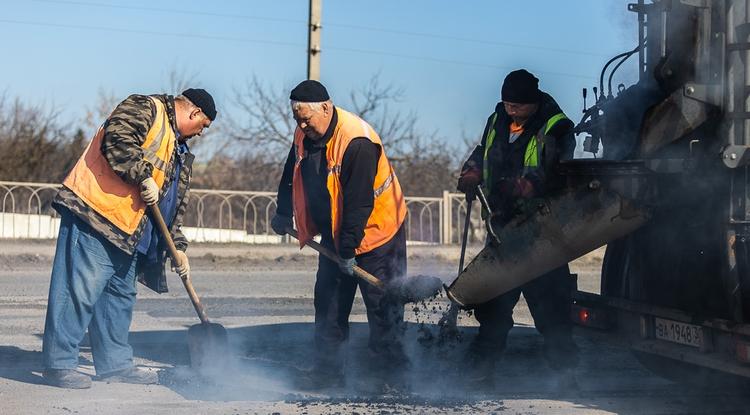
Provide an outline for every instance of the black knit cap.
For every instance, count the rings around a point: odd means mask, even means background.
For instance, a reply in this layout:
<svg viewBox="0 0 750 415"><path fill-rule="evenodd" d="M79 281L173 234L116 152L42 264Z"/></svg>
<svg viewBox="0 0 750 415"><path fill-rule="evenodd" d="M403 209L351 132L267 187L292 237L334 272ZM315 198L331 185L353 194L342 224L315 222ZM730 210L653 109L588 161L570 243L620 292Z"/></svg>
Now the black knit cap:
<svg viewBox="0 0 750 415"><path fill-rule="evenodd" d="M301 102L321 102L328 101L330 98L326 89L320 82L313 80L305 80L298 84L290 93L290 100Z"/></svg>
<svg viewBox="0 0 750 415"><path fill-rule="evenodd" d="M202 111L211 121L215 120L217 113L214 101L211 95L205 89L199 89L189 88L181 94L202 110Z"/></svg>
<svg viewBox="0 0 750 415"><path fill-rule="evenodd" d="M501 98L503 102L526 104L535 103L539 102L541 93L538 88L538 84L539 80L533 75L524 69L520 69L511 72L506 76L501 89Z"/></svg>

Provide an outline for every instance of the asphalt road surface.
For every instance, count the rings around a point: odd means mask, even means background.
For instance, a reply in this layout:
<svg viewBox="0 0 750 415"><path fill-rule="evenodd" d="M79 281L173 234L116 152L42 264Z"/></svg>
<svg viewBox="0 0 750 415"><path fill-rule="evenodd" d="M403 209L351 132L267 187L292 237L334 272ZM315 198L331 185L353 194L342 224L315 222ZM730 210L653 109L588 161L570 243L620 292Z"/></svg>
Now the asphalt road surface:
<svg viewBox="0 0 750 415"><path fill-rule="evenodd" d="M522 300L515 312L516 326L511 332L508 348L496 371L494 385L470 389L463 380L462 354L477 325L471 315L460 315L461 338L447 343L438 342L436 323L447 304L445 298L406 307L408 324L406 340L412 364L407 376L408 390L382 390L359 362L366 360L367 327L364 307L358 297L353 310L351 339L344 351L348 362L344 386L317 393L296 389L295 380L312 360L314 253L289 247L221 245L200 245L190 249L193 280L212 318L227 327L233 352L215 372L198 376L190 369L185 331L198 321L177 277L170 278L171 292L160 296L141 287L130 336L138 365L159 371L161 384L147 386L116 384L95 381L90 390L65 390L45 385L41 377L41 341L54 242L22 242L0 241L0 414L149 414L164 413L227 414L305 413L310 414L477 413L524 414L745 414L750 402L745 390L688 386L658 377L642 367L626 347L610 344L604 333L578 333L575 338L581 350L581 363L573 373L578 387L570 387L569 379L562 379L547 366L542 356L542 341ZM449 282L454 276L459 248L410 247L410 274L436 275ZM574 262L571 269L579 274L579 288L596 293L601 251ZM94 375L88 343L84 341L80 361L81 371Z"/></svg>

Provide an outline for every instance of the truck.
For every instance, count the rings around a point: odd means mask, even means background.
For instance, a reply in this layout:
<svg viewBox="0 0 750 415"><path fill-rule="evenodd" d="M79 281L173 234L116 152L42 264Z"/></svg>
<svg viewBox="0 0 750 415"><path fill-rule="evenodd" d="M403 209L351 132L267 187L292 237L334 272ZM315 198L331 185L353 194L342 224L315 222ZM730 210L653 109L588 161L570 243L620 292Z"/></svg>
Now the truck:
<svg viewBox="0 0 750 415"><path fill-rule="evenodd" d="M598 85L593 88L593 105L585 110L574 131L584 137L584 149L595 157L565 161L552 165L564 182L562 188L540 201L532 212L495 231L499 243L489 243L446 290L450 299L468 309L606 244L599 294L575 290L571 318L581 327L599 330L631 347L642 362L656 371L701 374L711 371L750 379L750 94L750 0L640 0L627 6L639 23L633 49L614 56L601 71ZM612 84L617 71L629 59L637 59L638 81L630 86Z"/></svg>

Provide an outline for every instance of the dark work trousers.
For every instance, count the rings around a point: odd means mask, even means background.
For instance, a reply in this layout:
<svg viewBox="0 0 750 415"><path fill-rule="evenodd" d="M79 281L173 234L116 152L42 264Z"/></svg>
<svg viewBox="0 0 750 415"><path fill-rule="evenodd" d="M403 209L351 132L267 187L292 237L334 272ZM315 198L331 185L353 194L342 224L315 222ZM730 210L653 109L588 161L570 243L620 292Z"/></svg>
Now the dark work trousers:
<svg viewBox="0 0 750 415"><path fill-rule="evenodd" d="M514 324L512 313L522 293L525 298L537 329L544 337L544 354L551 367L555 369L564 369L574 367L577 363L577 348L572 339L572 324L571 320L572 292L573 284L567 264L542 275L518 288L501 295L475 308L475 316L480 324L479 333L472 346L475 352L485 357L494 358L498 357L506 347L508 333Z"/></svg>
<svg viewBox="0 0 750 415"><path fill-rule="evenodd" d="M320 255L314 295L315 323L316 367L320 370L338 372L342 370L343 360L339 349L342 343L349 338L349 317L358 285L367 310L368 323L370 331L369 348L379 365L399 364L401 360L405 359L401 341L404 325L403 319L404 309L403 304L388 296L381 290L354 276L350 276L341 272L336 262ZM404 225L389 242L369 252L356 256L357 265L382 280L387 284L406 275L406 243ZM321 242L330 248L333 243L325 240Z"/></svg>

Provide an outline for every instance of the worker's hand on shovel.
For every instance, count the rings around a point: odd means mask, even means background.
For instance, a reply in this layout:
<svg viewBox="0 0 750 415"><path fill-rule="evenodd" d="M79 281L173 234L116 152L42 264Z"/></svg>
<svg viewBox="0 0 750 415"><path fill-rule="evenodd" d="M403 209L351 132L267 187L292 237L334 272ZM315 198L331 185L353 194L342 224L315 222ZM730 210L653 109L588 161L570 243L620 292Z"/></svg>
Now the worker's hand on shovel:
<svg viewBox="0 0 750 415"><path fill-rule="evenodd" d="M461 172L461 175L458 181L457 188L460 192L465 193L467 201L473 201L476 197L476 190L477 186L481 183L481 171L477 168L469 168Z"/></svg>
<svg viewBox="0 0 750 415"><path fill-rule="evenodd" d="M185 252L178 250L176 252L176 257L173 261L172 266L172 270L176 272L182 278L186 278L189 274L190 268L188 258Z"/></svg>
<svg viewBox="0 0 750 415"><path fill-rule="evenodd" d="M352 276L354 275L354 266L357 265L356 259L354 257L350 258L340 258L338 264L339 267L342 273Z"/></svg>
<svg viewBox="0 0 750 415"><path fill-rule="evenodd" d="M277 213L273 217L271 221L271 227L275 233L282 236L288 233L287 229L293 229L293 221L291 217L285 216Z"/></svg>
<svg viewBox="0 0 750 415"><path fill-rule="evenodd" d="M158 202L159 194L159 188L156 182L153 178L149 177L140 183L140 193L143 200L146 205L153 205Z"/></svg>

